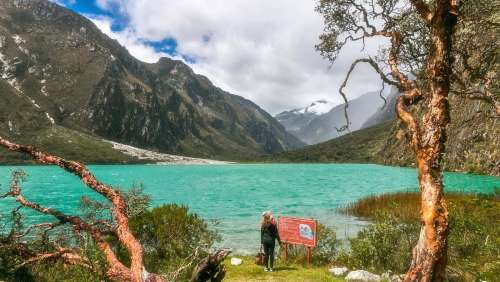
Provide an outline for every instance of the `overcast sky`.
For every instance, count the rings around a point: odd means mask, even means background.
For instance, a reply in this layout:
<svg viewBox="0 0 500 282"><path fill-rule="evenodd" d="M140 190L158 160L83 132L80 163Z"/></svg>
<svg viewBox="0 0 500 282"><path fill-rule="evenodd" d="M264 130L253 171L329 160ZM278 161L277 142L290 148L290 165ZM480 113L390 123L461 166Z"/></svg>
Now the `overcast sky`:
<svg viewBox="0 0 500 282"><path fill-rule="evenodd" d="M314 47L319 41L318 37L323 29L322 17L314 11L317 1L313 0L112 0L53 0L88 17L105 33L129 49L130 53L142 61L155 62L163 56L182 59L198 73L206 76L216 85L225 90L252 100L266 110L273 114L292 108L302 107L316 100L324 99L340 103L338 89L351 62L369 52L374 52L377 48L378 42L368 42L368 48L363 52L360 45L348 45L333 65L321 57ZM360 67L348 85L347 93L352 98L380 88L380 82L374 72L366 67Z"/></svg>

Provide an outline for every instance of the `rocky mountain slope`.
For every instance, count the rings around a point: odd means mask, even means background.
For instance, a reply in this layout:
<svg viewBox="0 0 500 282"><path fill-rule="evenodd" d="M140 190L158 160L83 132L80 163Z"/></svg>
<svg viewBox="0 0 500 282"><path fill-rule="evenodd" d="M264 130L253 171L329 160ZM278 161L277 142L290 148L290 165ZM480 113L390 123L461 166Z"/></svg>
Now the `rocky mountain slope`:
<svg viewBox="0 0 500 282"><path fill-rule="evenodd" d="M395 106L396 106L397 98L401 95L396 87L391 87L389 94L385 97L386 101L384 106L379 107L376 112L365 121L361 127L361 129L371 127L392 120L396 117Z"/></svg>
<svg viewBox="0 0 500 282"><path fill-rule="evenodd" d="M308 144L317 144L346 134L350 131L339 131L338 129L343 127L346 123L344 112L345 103L334 107L329 104L331 109L321 112L316 112L308 110L311 106L301 109L297 109L283 112L274 117L281 122L289 132L301 140ZM384 106L384 100L380 98L378 93L374 92L370 92L354 99L350 100L347 109L350 121L349 130L354 131L361 129L370 119L377 120L376 124L386 121L388 117L382 117L382 112L386 112L388 108ZM394 114L394 109L387 112ZM313 106L319 102L314 102Z"/></svg>
<svg viewBox="0 0 500 282"><path fill-rule="evenodd" d="M158 151L210 158L234 159L240 156L274 153L303 146L302 142L285 131L284 127L266 112L250 101L238 96L230 94L215 86L205 77L196 74L183 62L164 58L153 64L144 63L131 56L126 49L105 35L88 19L46 0L2 0L0 6L0 133L16 140L30 141L29 136L51 132L50 128L55 127L71 135L82 133L97 143L102 138Z"/></svg>
<svg viewBox="0 0 500 282"><path fill-rule="evenodd" d="M325 100L318 100L305 107L282 112L276 115L275 117L285 128L288 132L294 135L300 139L304 138L300 133L312 120L320 116L329 112L334 106L332 102Z"/></svg>
<svg viewBox="0 0 500 282"><path fill-rule="evenodd" d="M492 116L493 110L491 106L478 101L465 100L459 97L450 95L451 123L448 128L448 137L444 159L444 166L446 170L479 173L500 176L500 122L498 118ZM284 162L341 162L374 163L403 166L414 166L415 158L412 152L408 149L401 126L400 122L395 119L390 121L357 131L326 142L262 158L261 161Z"/></svg>

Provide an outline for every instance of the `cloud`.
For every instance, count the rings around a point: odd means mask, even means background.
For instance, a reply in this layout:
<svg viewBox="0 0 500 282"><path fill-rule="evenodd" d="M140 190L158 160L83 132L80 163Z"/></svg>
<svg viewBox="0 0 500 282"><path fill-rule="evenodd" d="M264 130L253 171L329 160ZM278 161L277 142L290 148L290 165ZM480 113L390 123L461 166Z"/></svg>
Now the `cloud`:
<svg viewBox="0 0 500 282"><path fill-rule="evenodd" d="M170 56L166 53L156 51L154 47L150 46L145 42L137 36L137 35L133 30L128 28L120 31L112 31L112 25L113 21L110 17L104 16L90 15L84 15L91 20L101 31L110 37L117 40L119 43L127 48L131 55L145 62L153 63L157 61L161 57Z"/></svg>
<svg viewBox="0 0 500 282"><path fill-rule="evenodd" d="M61 6L65 6L75 4L76 2L76 0L48 0L55 3Z"/></svg>
<svg viewBox="0 0 500 282"><path fill-rule="evenodd" d="M102 30L128 48L132 54L142 60L151 62L164 55L145 43L149 41L160 41L170 37L177 41L177 53L193 58L194 62L189 63L195 72L205 75L221 88L250 99L272 113L276 113L282 110L303 106L315 100L324 99L339 103L341 99L338 93L338 89L350 64L354 59L374 53L380 43L376 41L367 42L367 47L364 52L359 44L353 44L344 50L336 63L332 65L314 50L324 25L321 16L314 11L315 1L307 0L249 0L185 0L181 1L167 0L96 0L99 7L110 12L114 11L127 20L128 25L124 30L116 32L111 31L112 19L90 17ZM347 92L353 98L370 91L376 90L381 86L376 74L365 66L361 66L348 84Z"/></svg>

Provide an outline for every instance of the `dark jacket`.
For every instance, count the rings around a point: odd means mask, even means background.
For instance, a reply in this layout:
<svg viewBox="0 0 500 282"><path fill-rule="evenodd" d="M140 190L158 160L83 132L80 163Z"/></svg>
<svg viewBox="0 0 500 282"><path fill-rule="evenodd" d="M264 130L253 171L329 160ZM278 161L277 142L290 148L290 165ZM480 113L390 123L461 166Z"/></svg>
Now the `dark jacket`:
<svg viewBox="0 0 500 282"><path fill-rule="evenodd" d="M275 224L271 223L270 223L263 225L261 228L261 244L273 245L275 244L275 240L278 240L279 244L281 242L280 239L279 235L278 230Z"/></svg>

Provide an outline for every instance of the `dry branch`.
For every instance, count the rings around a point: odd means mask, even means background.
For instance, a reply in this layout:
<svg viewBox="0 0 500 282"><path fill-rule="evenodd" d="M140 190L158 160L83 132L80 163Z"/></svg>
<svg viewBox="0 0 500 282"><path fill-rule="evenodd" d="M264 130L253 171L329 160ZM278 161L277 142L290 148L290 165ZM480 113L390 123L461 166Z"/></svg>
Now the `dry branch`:
<svg viewBox="0 0 500 282"><path fill-rule="evenodd" d="M129 228L128 218L126 212L127 208L127 204L125 199L120 192L112 187L99 182L91 172L81 163L74 161L70 161L36 150L34 147L17 144L0 137L0 145L12 151L19 152L29 155L39 163L56 165L67 171L76 175L91 189L107 198L112 204L112 211L113 217L116 222L116 229L115 233L121 244L128 250L131 261L131 266L127 267L120 262L110 245L104 238L104 234L96 226L87 223L79 217L66 215L58 210L43 207L26 199L22 194L18 179L14 178L12 182L10 194L22 205L44 214L51 215L57 219L62 223L69 223L76 231L84 231L91 235L96 242L99 249L104 253L109 266L106 275L111 279L117 281L130 281L134 282L151 281L164 281L163 278L156 274L149 274L148 277L143 277L143 273L144 267L143 263L142 246L132 233Z"/></svg>

